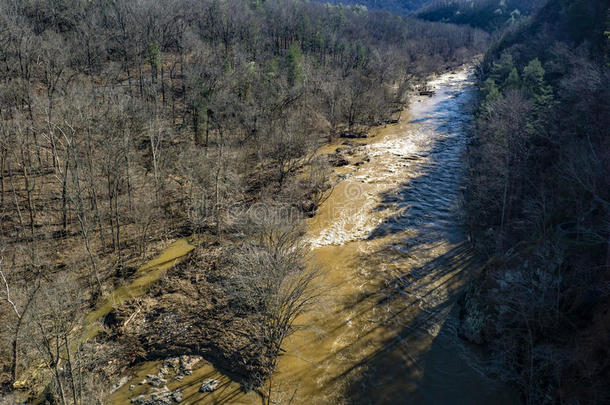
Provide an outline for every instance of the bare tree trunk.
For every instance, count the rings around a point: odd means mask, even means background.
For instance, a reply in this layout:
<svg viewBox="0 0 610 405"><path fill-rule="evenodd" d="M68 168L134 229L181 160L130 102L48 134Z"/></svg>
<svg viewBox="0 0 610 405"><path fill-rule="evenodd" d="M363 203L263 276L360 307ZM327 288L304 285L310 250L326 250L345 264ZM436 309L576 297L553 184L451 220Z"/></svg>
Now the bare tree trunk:
<svg viewBox="0 0 610 405"><path fill-rule="evenodd" d="M173 92L174 86L174 70L177 64L173 63L170 69L169 74L170 78L169 89L169 93L171 100L171 120L172 124L175 124L176 120L175 111L175 103L174 90Z"/></svg>
<svg viewBox="0 0 610 405"><path fill-rule="evenodd" d="M55 171L58 167L57 154L56 145L54 136L51 132L49 135L49 141L52 157L52 165Z"/></svg>
<svg viewBox="0 0 610 405"><path fill-rule="evenodd" d="M95 258L91 247L88 229L84 211L84 204L82 200L82 192L79 179L77 162L75 160L74 164L73 175L76 188L76 214L81 230L82 235L92 268L99 294L102 292L102 286Z"/></svg>
<svg viewBox="0 0 610 405"><path fill-rule="evenodd" d="M34 141L34 145L36 150L36 154L38 162L38 167L41 168L42 168L41 149L41 148L38 141L38 137L35 131L32 131L32 137Z"/></svg>
<svg viewBox="0 0 610 405"><path fill-rule="evenodd" d="M20 227L20 229L24 229L24 222L23 217L17 196L16 190L16 186L14 182L13 174L11 168L10 164L9 166L9 171L8 175L11 182L11 187L14 200L14 201L18 215Z"/></svg>
<svg viewBox="0 0 610 405"><path fill-rule="evenodd" d="M24 178L26 194L27 196L27 200L29 216L30 223L29 224L30 228L30 232L32 241L34 240L35 216L35 210L33 202L32 193L34 189L34 184L31 180L31 178L28 172L25 160L22 163L22 173Z"/></svg>
<svg viewBox="0 0 610 405"><path fill-rule="evenodd" d="M108 214L110 224L112 240L113 249L116 253L118 246L118 242L117 244L116 236L114 220L115 217L113 213L113 208L114 206L113 201L115 197L114 192L113 180L109 171L107 177L107 184L109 203L109 216Z"/></svg>
<svg viewBox="0 0 610 405"><path fill-rule="evenodd" d="M116 250L118 255L119 265L121 264L122 260L120 242L120 219L119 206L119 202L118 184L115 184L115 189L114 207L114 211L116 227L116 234L117 250Z"/></svg>
<svg viewBox="0 0 610 405"><path fill-rule="evenodd" d="M69 168L69 158L67 153L66 159L63 176L62 183L62 228L64 235L67 233L68 218L67 217L67 180Z"/></svg>
<svg viewBox="0 0 610 405"><path fill-rule="evenodd" d="M2 150L0 156L0 208L4 208L5 200L5 174L6 156L7 152L5 148L2 148Z"/></svg>
<svg viewBox="0 0 610 405"><path fill-rule="evenodd" d="M18 320L13 334L12 349L12 356L10 370L11 377L11 381L13 384L16 380L16 370L18 361L18 347L19 335L25 318L38 290L40 285L38 284L29 296L27 301L24 307L18 317Z"/></svg>
<svg viewBox="0 0 610 405"><path fill-rule="evenodd" d="M143 89L144 85L143 80L143 75L141 63L138 59L138 72L139 88L140 96L141 100L143 97Z"/></svg>
<svg viewBox="0 0 610 405"><path fill-rule="evenodd" d="M164 108L166 105L166 97L164 79L164 68L162 63L160 67L161 71L161 78L160 76L161 84L162 100L162 104Z"/></svg>
<svg viewBox="0 0 610 405"><path fill-rule="evenodd" d="M9 303L17 319L13 332L11 344L10 380L11 386L16 380L16 372L18 360L18 351L19 335L25 318L37 292L40 286L38 281L37 285L28 295L27 301L20 311L11 297L10 287L6 278L2 270L2 261L0 257L0 276L5 288L4 296L0 296L1 300Z"/></svg>
<svg viewBox="0 0 610 405"><path fill-rule="evenodd" d="M72 393L72 397L74 405L78 405L79 401L77 399L77 392L75 384L74 369L73 369L71 356L67 333L63 332L63 337L64 345L66 349L66 354L67 364L69 372L71 388Z"/></svg>
<svg viewBox="0 0 610 405"><path fill-rule="evenodd" d="M503 246L504 232L506 212L507 200L509 188L510 180L509 163L509 159L508 155L509 151L507 151L506 165L504 186L503 195L502 207L501 214L501 220L500 229L497 241L497 249L499 253Z"/></svg>
<svg viewBox="0 0 610 405"><path fill-rule="evenodd" d="M149 131L149 137L153 167L153 171L155 188L155 197L157 205L159 204L159 187L160 189L159 180L159 153L160 145L162 141L161 136L161 130L157 126L156 118L153 118L153 122Z"/></svg>
<svg viewBox="0 0 610 405"><path fill-rule="evenodd" d="M59 336L57 336L57 331L55 331L55 352L58 355L55 355L53 349L53 345L49 339L42 325L39 320L38 327L41 332L43 346L46 353L55 378L60 396L61 402L63 405L67 405L66 404L65 394L61 377L59 371L59 355L60 351L59 346Z"/></svg>
<svg viewBox="0 0 610 405"><path fill-rule="evenodd" d="M219 136L218 150L217 163L217 168L215 176L215 202L216 220L217 236L220 241L221 238L221 218L220 195L219 184L220 180L220 176L222 164L222 157L223 136L221 128L219 124L218 128Z"/></svg>
<svg viewBox="0 0 610 405"><path fill-rule="evenodd" d="M92 157L93 153L91 142L91 134L89 130L87 130L87 150L89 187L91 198L92 210L94 211L95 219L97 224L99 236L102 248L102 252L106 250L106 244L102 222L102 220L99 208L98 196L96 191L95 176L94 177L93 161Z"/></svg>
<svg viewBox="0 0 610 405"><path fill-rule="evenodd" d="M183 51L184 50L180 49L180 67L181 83L181 87L183 98L183 105L185 106L189 105L187 103L186 86L185 82L184 63L184 58ZM184 109L183 118L183 122L187 121L186 120L186 108Z"/></svg>
<svg viewBox="0 0 610 405"><path fill-rule="evenodd" d="M81 402L82 404L83 388L84 383L83 378L82 361L81 344L77 345L78 369L79 378L78 381L79 382L78 387L78 395L80 399L81 397Z"/></svg>
<svg viewBox="0 0 610 405"><path fill-rule="evenodd" d="M132 88L132 84L131 71L128 64L129 64L129 61L126 59L125 61L128 80L128 83L129 93L131 97L133 94Z"/></svg>
<svg viewBox="0 0 610 405"><path fill-rule="evenodd" d="M133 204L131 176L130 175L131 171L130 148L129 136L125 136L123 139L123 145L125 157L125 172L127 189L128 201L128 207L130 214L133 213Z"/></svg>

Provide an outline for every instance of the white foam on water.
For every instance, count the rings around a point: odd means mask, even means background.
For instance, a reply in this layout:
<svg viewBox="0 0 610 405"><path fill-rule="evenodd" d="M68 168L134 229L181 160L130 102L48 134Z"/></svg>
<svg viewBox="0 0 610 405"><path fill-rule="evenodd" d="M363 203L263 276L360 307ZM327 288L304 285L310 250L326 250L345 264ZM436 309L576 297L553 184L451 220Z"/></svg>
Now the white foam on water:
<svg viewBox="0 0 610 405"><path fill-rule="evenodd" d="M434 143L441 137L437 128L439 124L451 124L452 115L446 113L454 106L438 104L453 98L468 83L470 70L463 68L460 72L444 74L428 82L428 86L436 90L436 96L420 98L421 102L411 102L411 121L400 136L389 136L385 139L363 146L373 164L366 164L358 168L353 168L356 172L346 177L339 188L343 190L355 190L358 198L345 200L341 206L327 207L331 212L332 223L309 240L312 248L329 245L341 245L351 242L366 239L384 220L405 207L398 204L381 204L383 215L379 214L381 194L406 182L410 178L419 176L418 166L426 162L430 168L434 163L427 161ZM328 203L333 203L332 196Z"/></svg>

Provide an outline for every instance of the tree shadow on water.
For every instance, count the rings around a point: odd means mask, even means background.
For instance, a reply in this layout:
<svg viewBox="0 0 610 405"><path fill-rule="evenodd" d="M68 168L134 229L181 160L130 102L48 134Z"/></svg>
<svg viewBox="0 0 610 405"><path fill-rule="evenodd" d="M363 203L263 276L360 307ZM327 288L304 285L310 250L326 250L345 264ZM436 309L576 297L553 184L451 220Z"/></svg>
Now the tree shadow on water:
<svg viewBox="0 0 610 405"><path fill-rule="evenodd" d="M354 298L354 302L368 301L365 311L375 313L374 323L366 334L350 345L354 348L373 343L376 348L333 380L347 382L346 396L348 403L363 404L516 404L514 398L503 386L484 376L479 356L474 349L458 337L459 313L458 298L468 284L478 273L482 265L475 257L460 225L461 187L465 169L463 159L466 142L465 128L472 120L463 110L470 96L458 96L438 102L425 116L415 120L422 130L430 132L425 149L414 156L403 157L414 175L402 184L383 193L377 211L387 211L389 216L368 235L368 240L388 241L375 252L364 255L359 260L364 268L379 268L379 263L395 263L392 271L381 271L376 274L376 290ZM384 328L383 340L370 342L363 339L379 328Z"/></svg>
<svg viewBox="0 0 610 405"><path fill-rule="evenodd" d="M375 328L384 328L391 337L381 342L374 351L337 378L345 378L348 382L346 397L349 403L360 404L501 404L515 404L513 400L498 383L484 376L479 355L470 345L460 339L457 332L459 311L456 302L467 284L476 274L481 265L474 257L468 243L460 243L443 254L421 266L410 269L387 280L377 293L376 305L384 307L393 316L380 319Z"/></svg>
<svg viewBox="0 0 610 405"><path fill-rule="evenodd" d="M368 235L369 240L383 237L408 230L417 231L417 240L405 241L406 245L438 242L448 239L453 243L458 243L462 236L456 226L459 221L462 192L462 180L465 172L464 153L467 141L466 129L471 123L470 115L462 111L462 107L470 99L467 95L463 100L448 99L440 102L425 117L415 120L420 126L419 131L430 132L426 137L427 146L413 155L402 157L413 176L401 184L381 194L381 200L375 210L380 211L392 209L392 213Z"/></svg>

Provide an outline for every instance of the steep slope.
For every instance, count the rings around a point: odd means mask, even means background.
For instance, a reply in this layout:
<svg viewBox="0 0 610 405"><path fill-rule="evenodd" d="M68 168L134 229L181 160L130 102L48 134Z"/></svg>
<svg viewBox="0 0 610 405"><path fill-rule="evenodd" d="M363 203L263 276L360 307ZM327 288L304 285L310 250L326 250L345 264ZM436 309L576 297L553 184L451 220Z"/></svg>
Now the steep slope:
<svg viewBox="0 0 610 405"><path fill-rule="evenodd" d="M436 0L426 3L422 8L417 11L416 16L425 20L461 24L465 24L488 31L494 31L515 23L525 16L532 14L536 10L546 1L543 0Z"/></svg>
<svg viewBox="0 0 610 405"><path fill-rule="evenodd" d="M432 0L339 0L323 1L320 2L336 4L353 5L359 5L367 7L369 9L381 9L389 11L393 13L402 14L408 14L423 7Z"/></svg>
<svg viewBox="0 0 610 405"><path fill-rule="evenodd" d="M491 260L479 282L470 290L464 301L462 333L471 340L486 343L492 355L493 372L520 389L526 404L609 404L610 353L607 343L610 339L610 256L609 243L610 205L610 140L609 44L608 3L592 0L553 0L543 7L530 22L507 32L488 52L480 68L481 101L476 129L470 153L471 181L467 194L468 220L478 250Z"/></svg>

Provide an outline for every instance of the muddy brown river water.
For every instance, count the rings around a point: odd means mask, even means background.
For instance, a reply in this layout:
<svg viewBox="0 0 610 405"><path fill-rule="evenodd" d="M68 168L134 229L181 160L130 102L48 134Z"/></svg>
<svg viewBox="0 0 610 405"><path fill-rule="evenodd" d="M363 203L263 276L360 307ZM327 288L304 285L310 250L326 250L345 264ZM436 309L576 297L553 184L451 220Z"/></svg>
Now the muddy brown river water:
<svg viewBox="0 0 610 405"><path fill-rule="evenodd" d="M510 389L483 375L480 354L457 336L457 297L482 266L475 260L460 224L460 202L465 168L464 155L467 139L467 128L472 119L469 110L474 88L469 67L434 78L428 85L436 90L435 96L413 96L399 123L374 129L370 138L359 141L370 160L362 164L337 168L335 174L340 180L315 217L308 221L308 237L312 245L312 260L321 270L320 287L324 292L323 303L296 321L302 328L289 338L271 381L271 403L318 404L518 404ZM237 385L210 366L204 366L183 380L169 385L172 390L182 387L186 404L222 403L259 404L264 400L258 392L242 393ZM202 381L209 378L220 380L220 388L212 393L201 394L197 391ZM138 376L149 373L154 364L144 364L137 370Z"/></svg>

